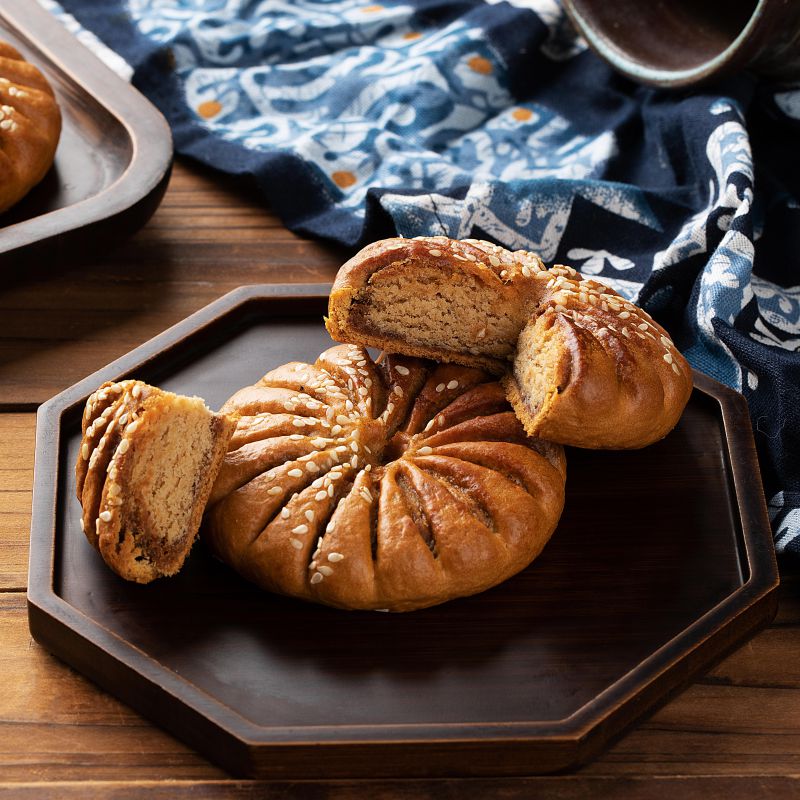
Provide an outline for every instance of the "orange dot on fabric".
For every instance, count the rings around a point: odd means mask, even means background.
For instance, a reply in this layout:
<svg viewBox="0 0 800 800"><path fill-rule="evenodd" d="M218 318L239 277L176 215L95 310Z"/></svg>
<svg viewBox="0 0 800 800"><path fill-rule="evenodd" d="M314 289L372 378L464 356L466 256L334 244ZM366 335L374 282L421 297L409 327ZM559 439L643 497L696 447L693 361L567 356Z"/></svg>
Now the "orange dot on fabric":
<svg viewBox="0 0 800 800"><path fill-rule="evenodd" d="M408 32L404 34L403 39L408 40L415 40L421 38L422 34L420 32L416 32L412 31L413 32Z"/></svg>
<svg viewBox="0 0 800 800"><path fill-rule="evenodd" d="M513 118L519 121L527 121L532 118L532 114L531 110L523 108L516 108L512 113Z"/></svg>
<svg viewBox="0 0 800 800"><path fill-rule="evenodd" d="M356 177L352 172L346 171L337 171L332 174L333 181L341 188L347 188L356 183Z"/></svg>
<svg viewBox="0 0 800 800"><path fill-rule="evenodd" d="M222 109L222 104L215 100L210 100L202 103L197 107L197 111L202 117L207 119L216 116Z"/></svg>
<svg viewBox="0 0 800 800"><path fill-rule="evenodd" d="M479 56L473 56L468 62L468 66L475 72L486 75L491 74L493 68L491 62L486 58Z"/></svg>
<svg viewBox="0 0 800 800"><path fill-rule="evenodd" d="M383 10L383 6L379 4L373 4L375 5L370 5L363 8L362 11L364 13L372 13L377 12Z"/></svg>

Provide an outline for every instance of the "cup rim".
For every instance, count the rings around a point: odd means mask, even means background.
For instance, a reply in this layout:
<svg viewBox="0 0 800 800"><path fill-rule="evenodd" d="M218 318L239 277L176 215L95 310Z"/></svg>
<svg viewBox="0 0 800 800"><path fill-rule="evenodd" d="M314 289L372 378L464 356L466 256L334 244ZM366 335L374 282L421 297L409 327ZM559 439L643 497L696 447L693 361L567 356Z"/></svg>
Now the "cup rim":
<svg viewBox="0 0 800 800"><path fill-rule="evenodd" d="M730 72L749 58L756 45L758 29L765 23L765 6L769 0L758 0L748 21L733 41L721 52L694 67L678 70L654 68L634 59L607 35L606 31L592 27L573 0L564 0L563 7L580 34L595 52L626 76L640 83L665 88L680 88L707 82Z"/></svg>

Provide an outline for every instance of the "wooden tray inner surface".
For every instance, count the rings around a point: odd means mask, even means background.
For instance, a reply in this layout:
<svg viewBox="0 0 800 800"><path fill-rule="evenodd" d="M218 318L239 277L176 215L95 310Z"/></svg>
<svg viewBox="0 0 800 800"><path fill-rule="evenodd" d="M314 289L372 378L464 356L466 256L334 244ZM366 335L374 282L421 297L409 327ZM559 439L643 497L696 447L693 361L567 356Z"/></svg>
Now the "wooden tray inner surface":
<svg viewBox="0 0 800 800"><path fill-rule="evenodd" d="M743 555L719 404L696 389L678 428L659 444L637 452L568 451L567 503L560 526L542 555L524 572L489 592L426 610L401 615L339 611L262 593L210 557L199 542L181 575L146 586L126 584L109 571L81 534L72 467L78 453L80 421L77 411L63 417L57 516L55 591L64 601L256 725L304 728L364 724L551 722L569 717L743 584ZM171 390L204 396L213 407L275 366L294 359L311 361L331 343L321 323L325 299L314 298L255 302L220 319L200 342L196 338L136 376Z"/></svg>

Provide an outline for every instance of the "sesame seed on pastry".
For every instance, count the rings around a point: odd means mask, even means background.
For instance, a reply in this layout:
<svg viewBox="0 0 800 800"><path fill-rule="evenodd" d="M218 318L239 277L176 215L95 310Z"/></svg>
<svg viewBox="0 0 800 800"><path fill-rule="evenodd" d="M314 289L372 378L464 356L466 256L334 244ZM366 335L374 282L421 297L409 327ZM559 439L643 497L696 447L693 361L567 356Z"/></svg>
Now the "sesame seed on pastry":
<svg viewBox="0 0 800 800"><path fill-rule="evenodd" d="M122 578L145 584L159 577L175 574L182 566L196 538L207 500L236 421L210 411L199 398L182 397L133 380L102 385L87 401L82 422L82 441L76 465L76 492L82 507L81 526L89 542L98 550L108 566Z"/></svg>
<svg viewBox="0 0 800 800"><path fill-rule="evenodd" d="M366 246L340 269L330 295L327 328L335 340L379 347L391 352L427 357L488 369L501 376L508 398L528 434L572 446L610 449L643 447L664 437L678 422L692 390L691 369L666 332L651 316L599 281L586 279L572 268L560 265L546 270L538 256L526 251L511 252L481 240L448 240L445 236L413 239L393 238Z"/></svg>
<svg viewBox="0 0 800 800"><path fill-rule="evenodd" d="M221 410L238 416L238 424L213 490L201 535L215 554L253 582L270 591L348 609L408 611L486 590L523 569L538 555L556 527L564 502L565 463L562 447L528 437L506 401L501 385L485 371L456 365L442 365L403 356L389 356L376 364L363 347L341 345L323 352L314 364L290 363L268 373L256 384L238 391Z"/></svg>

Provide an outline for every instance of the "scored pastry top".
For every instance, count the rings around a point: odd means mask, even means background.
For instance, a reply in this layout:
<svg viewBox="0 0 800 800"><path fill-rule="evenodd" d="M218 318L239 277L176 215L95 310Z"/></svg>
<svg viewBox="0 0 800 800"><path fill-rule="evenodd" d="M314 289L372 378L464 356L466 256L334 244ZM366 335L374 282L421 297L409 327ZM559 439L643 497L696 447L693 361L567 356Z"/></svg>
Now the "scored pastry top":
<svg viewBox="0 0 800 800"><path fill-rule="evenodd" d="M221 409L240 418L211 495L202 536L220 558L265 589L345 608L411 610L487 589L523 569L540 551L555 528L563 507L565 464L562 447L528 437L509 406L499 382L481 370L458 365L438 365L415 358L389 355L376 364L364 348L350 345L330 348L313 364L291 363L267 373L259 382L236 393Z"/></svg>

